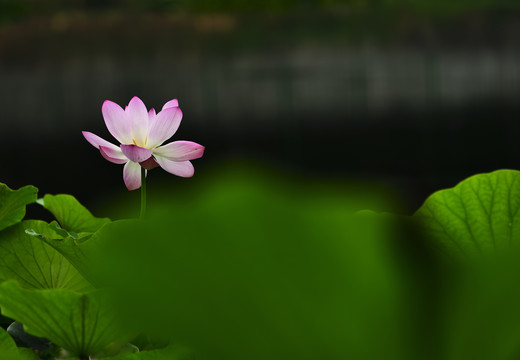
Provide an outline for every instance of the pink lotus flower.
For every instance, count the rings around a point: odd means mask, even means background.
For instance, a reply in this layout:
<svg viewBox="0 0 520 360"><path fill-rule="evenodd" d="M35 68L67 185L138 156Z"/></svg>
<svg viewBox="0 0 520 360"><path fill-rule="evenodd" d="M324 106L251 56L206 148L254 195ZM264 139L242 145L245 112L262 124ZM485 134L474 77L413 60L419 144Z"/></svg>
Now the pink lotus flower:
<svg viewBox="0 0 520 360"><path fill-rule="evenodd" d="M100 151L101 155L108 161L118 164L125 164L123 172L123 179L128 190L134 190L141 187L141 167L149 170L159 166L168 172L181 177L191 177L194 173L194 168L190 161L202 157L205 148L197 143L186 141L177 141L162 145L167 140L173 136L179 127L182 117L182 113L179 107L177 98L166 103L160 112L156 114L153 108L148 112L144 103L137 97L133 97L124 111L118 104L108 100L103 103L102 112L106 126L113 137L118 140L121 145L117 146L92 133L86 131L82 132L86 140Z"/></svg>

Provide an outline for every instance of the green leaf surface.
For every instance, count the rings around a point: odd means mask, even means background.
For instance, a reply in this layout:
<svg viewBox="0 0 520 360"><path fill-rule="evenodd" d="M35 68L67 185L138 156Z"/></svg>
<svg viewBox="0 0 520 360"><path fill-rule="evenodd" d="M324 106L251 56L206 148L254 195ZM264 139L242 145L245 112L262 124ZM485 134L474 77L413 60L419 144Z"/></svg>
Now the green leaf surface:
<svg viewBox="0 0 520 360"><path fill-rule="evenodd" d="M17 347L12 337L2 328L0 328L0 358L4 360L35 360L39 357L32 351L30 349L20 348Z"/></svg>
<svg viewBox="0 0 520 360"><path fill-rule="evenodd" d="M111 342L120 340L125 341L129 340L124 330L120 329L115 320L114 312L106 292L99 290L84 294L62 289L50 289L38 290L21 288L15 281L8 281L0 284L0 307L4 315L11 317L24 324L25 330L32 335L46 338L58 345L78 356L95 355Z"/></svg>
<svg viewBox="0 0 520 360"><path fill-rule="evenodd" d="M58 195L45 195L43 199L43 206L53 214L63 229L68 231L77 233L84 232L94 232L110 221L108 218L96 218L82 205L73 196L64 194Z"/></svg>
<svg viewBox="0 0 520 360"><path fill-rule="evenodd" d="M12 338L4 329L0 328L0 354L9 358L15 359L18 354L17 347L13 339Z"/></svg>
<svg viewBox="0 0 520 360"><path fill-rule="evenodd" d="M26 205L33 203L37 200L37 195L38 189L33 186L26 186L16 190L12 190L5 185L0 183L0 231L21 221L25 215L26 211Z"/></svg>
<svg viewBox="0 0 520 360"><path fill-rule="evenodd" d="M50 229L48 224L42 221L29 220L13 226L0 232L0 281L14 279L27 288L62 288L79 291L88 290L91 286L80 274L63 255L37 237L31 236L26 232L38 232L43 236L52 237L57 235Z"/></svg>
<svg viewBox="0 0 520 360"><path fill-rule="evenodd" d="M87 241L93 237L91 233L82 233L72 236L66 231L56 228L56 224L50 223L52 224L46 224L47 226L36 231L33 229L26 230L26 233L44 242L58 252L71 263L76 270L86 279L92 284L97 285L91 271L92 269L87 254L94 241Z"/></svg>
<svg viewBox="0 0 520 360"><path fill-rule="evenodd" d="M416 338L407 329L409 306L405 299L404 282L398 276L400 271L390 254L394 252L391 227L377 216L350 216L351 205L343 201L327 201L320 197L311 199L307 191L305 202L289 196L291 190L267 188L254 180L241 183L226 181L216 190L206 190L198 199L187 201L173 201L152 208L146 221L115 221L105 226L82 244L95 244L99 251L87 252L105 280L121 289L117 296L121 305L118 310L127 312L130 326L137 324L140 330L154 337L167 336L193 350L198 359L248 360L375 359L419 359L407 356Z"/></svg>
<svg viewBox="0 0 520 360"><path fill-rule="evenodd" d="M475 175L461 182L453 188L439 191L430 196L414 215L422 224L428 235L445 250L450 253L462 253L467 254L503 251L520 245L520 172L515 170L500 170L491 173Z"/></svg>
<svg viewBox="0 0 520 360"><path fill-rule="evenodd" d="M445 353L439 356L438 359L457 360L492 359L501 360L518 359L519 351L520 325L520 290L518 286L518 280L520 273L520 264L517 253L512 258L508 256L492 256L493 261L488 257L479 256L466 267L464 272L450 271L449 277L444 277L443 281L449 284L440 295L444 298L439 302L443 305L442 327L438 334L438 339L443 340Z"/></svg>
<svg viewBox="0 0 520 360"><path fill-rule="evenodd" d="M161 349L159 349L139 352L130 354L120 355L112 357L104 358L107 360L162 360L166 359L171 360L190 360L195 359L191 352L181 347L172 345Z"/></svg>

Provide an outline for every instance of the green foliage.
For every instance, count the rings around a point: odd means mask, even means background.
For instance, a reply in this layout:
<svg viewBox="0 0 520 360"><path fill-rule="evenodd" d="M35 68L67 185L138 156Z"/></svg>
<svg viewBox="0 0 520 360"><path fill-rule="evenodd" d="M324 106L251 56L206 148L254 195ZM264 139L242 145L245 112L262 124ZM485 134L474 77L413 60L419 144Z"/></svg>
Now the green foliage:
<svg viewBox="0 0 520 360"><path fill-rule="evenodd" d="M4 184L0 183L0 231L21 221L25 215L26 205L36 202L38 189L32 186L26 186L17 190L12 190Z"/></svg>
<svg viewBox="0 0 520 360"><path fill-rule="evenodd" d="M451 253L459 253L468 254L507 251L514 247L518 248L520 244L520 172L513 170L500 170L492 173L475 175L463 181L453 188L439 191L430 196L414 216L420 220L430 237L445 250Z"/></svg>
<svg viewBox="0 0 520 360"><path fill-rule="evenodd" d="M439 191L430 196L414 216L432 243L451 258L458 259L456 268L450 267L442 278L443 286L438 295L441 304L440 331L436 336L442 345L442 358L450 360L491 359L512 359L518 357L520 330L520 288L517 281L520 276L519 260L520 256L520 172L515 170L501 170L490 173L475 175L463 181L452 188Z"/></svg>
<svg viewBox="0 0 520 360"><path fill-rule="evenodd" d="M384 215L363 208L379 209L389 206L374 193L357 186L301 186L293 181L273 181L270 175L226 170L224 175L211 177L211 183L194 193L173 194L161 193L163 202L151 204L148 219L113 221L95 217L71 195L47 195L39 202L57 218L57 222L21 221L27 203L33 202L36 195L20 190L0 193L0 209L11 208L16 216L4 211L7 227L0 229L0 307L3 314L22 324L28 334L43 338L81 358L92 356L123 360L180 359L236 360L249 359L428 359L467 360L479 358L504 360L518 357L520 330L520 289L516 283L520 273L520 171L504 170L470 177L454 187L434 193L412 217ZM11 338L0 332L0 358L27 359L38 358L30 349L17 349ZM432 251L431 243L444 251ZM94 291L85 278L100 289Z"/></svg>
<svg viewBox="0 0 520 360"><path fill-rule="evenodd" d="M58 289L31 290L21 288L15 281L7 281L0 284L0 306L4 314L24 324L26 331L35 336L44 337L74 354L80 356L95 355L111 342L127 340L129 335L116 324L114 311L106 292L99 290L82 294L68 290Z"/></svg>
<svg viewBox="0 0 520 360"><path fill-rule="evenodd" d="M453 269L445 274L443 281L449 284L442 292L442 313L440 330L435 337L442 342L444 354L441 358L448 360L498 359L518 359L520 331L520 288L517 281L520 276L520 255L517 251L506 256L499 256L495 254L490 258L479 256L472 259L471 264L463 261L464 267L455 272Z"/></svg>
<svg viewBox="0 0 520 360"><path fill-rule="evenodd" d="M64 237L57 235L53 237L48 237L44 234L32 232L30 234L39 238L47 244L52 247L68 260L75 268L80 273L93 284L96 284L95 280L90 270L88 258L84 252L81 244L74 238L70 236ZM88 238L91 236L89 235L84 238Z"/></svg>
<svg viewBox="0 0 520 360"><path fill-rule="evenodd" d="M75 271L80 273L94 285L96 282L89 268L88 259L84 252L84 248L88 248L91 243L82 245L87 240L99 229L109 222L110 224L110 219L94 217L91 213L72 196L63 194L59 195L47 195L42 199L37 201L53 214L60 224L54 221L49 224L40 223L38 227L32 228L27 226L26 233L42 241L59 253L72 264Z"/></svg>
<svg viewBox="0 0 520 360"><path fill-rule="evenodd" d="M109 283L118 288L119 308L127 314L133 325L157 336L168 335L177 342L195 350L196 356L205 359L355 359L408 359L411 351L407 343L416 337L401 320L407 316L406 280L399 277L399 265L391 256L393 231L375 216L352 216L349 209L362 206L346 196L329 201L320 193L307 188L302 198L296 189L253 178L227 176L212 179L212 186L186 203L179 199L150 207L150 221L116 221L100 229L86 244L94 239L96 251L89 252L92 262ZM372 346L375 338L379 346Z"/></svg>
<svg viewBox="0 0 520 360"><path fill-rule="evenodd" d="M82 205L71 195L59 194L61 195L45 195L42 201L39 201L44 207L52 213L59 223L62 228L70 232L78 233L85 232L94 232L110 221L108 218L96 218Z"/></svg>
<svg viewBox="0 0 520 360"><path fill-rule="evenodd" d="M35 353L28 349L22 348L18 348L15 343L13 339L4 329L0 328L0 355L1 359L6 360L34 360L39 359Z"/></svg>
<svg viewBox="0 0 520 360"><path fill-rule="evenodd" d="M42 221L30 220L18 224L0 232L0 280L3 281L11 279L15 279L23 286L27 288L62 288L79 291L87 290L91 286L78 272L63 255L36 237L28 235L26 231L35 231L45 236L52 237L57 235L50 229L48 224Z"/></svg>
<svg viewBox="0 0 520 360"><path fill-rule="evenodd" d="M92 272L93 266L89 260L88 252L95 248L97 239L96 234L88 233L70 233L62 229L55 223L45 224L35 230L32 228L26 230L26 233L42 241L66 258L80 274L92 284L98 285L99 281Z"/></svg>
<svg viewBox="0 0 520 360"><path fill-rule="evenodd" d="M160 349L145 351L134 353L127 354L104 358L106 360L161 360L165 359L172 360L195 360L196 358L188 351L180 347L170 345L170 346Z"/></svg>

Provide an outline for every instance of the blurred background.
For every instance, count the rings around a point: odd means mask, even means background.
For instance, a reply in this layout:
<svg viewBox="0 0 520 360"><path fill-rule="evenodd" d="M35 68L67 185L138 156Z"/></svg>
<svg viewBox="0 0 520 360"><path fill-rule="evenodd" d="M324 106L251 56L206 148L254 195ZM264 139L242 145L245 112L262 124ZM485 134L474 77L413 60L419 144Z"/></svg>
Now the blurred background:
<svg viewBox="0 0 520 360"><path fill-rule="evenodd" d="M138 210L138 192L128 193L122 181L122 167L107 162L83 138L80 131L87 130L115 142L106 130L101 113L102 101L109 99L123 106L136 94L150 107L160 109L167 100L178 98L185 117L174 139L193 140L206 146L204 158L195 161L196 174L193 180L181 179L155 169L148 182L181 189L199 178L211 179L229 160L258 165L299 179L364 181L386 190L401 201L391 210L407 214L414 212L429 194L441 188L450 187L471 174L503 168L516 168L520 160L520 41L520 2L509 0L253 0L245 1L175 0L0 0L0 151L0 181L14 188L33 183L43 193L70 193L99 214L116 195L135 203L135 215Z"/></svg>

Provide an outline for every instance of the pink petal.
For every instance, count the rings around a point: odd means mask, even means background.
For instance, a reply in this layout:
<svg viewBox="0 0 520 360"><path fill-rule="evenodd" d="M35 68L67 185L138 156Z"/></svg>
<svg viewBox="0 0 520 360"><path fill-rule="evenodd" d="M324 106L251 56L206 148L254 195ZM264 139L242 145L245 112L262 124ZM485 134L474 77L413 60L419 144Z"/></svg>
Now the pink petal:
<svg viewBox="0 0 520 360"><path fill-rule="evenodd" d="M147 145L148 148L153 148L161 144L168 139L174 135L178 128L182 119L182 113L179 107L170 107L159 112L151 126L148 136Z"/></svg>
<svg viewBox="0 0 520 360"><path fill-rule="evenodd" d="M148 133L148 118L149 120L148 112L144 103L136 96L134 96L129 103L126 112L130 121L132 125L132 139L137 145L141 146L145 146L146 140Z"/></svg>
<svg viewBox="0 0 520 360"><path fill-rule="evenodd" d="M154 108L151 108L149 112L148 113L148 129L150 129L152 125L152 124L155 120L156 116L156 113Z"/></svg>
<svg viewBox="0 0 520 360"><path fill-rule="evenodd" d="M155 118L156 114L155 109L153 108L151 108L148 113L149 123Z"/></svg>
<svg viewBox="0 0 520 360"><path fill-rule="evenodd" d="M141 187L141 166L137 163L129 161L124 167L123 172L123 176L124 182L128 190L132 191L137 189Z"/></svg>
<svg viewBox="0 0 520 360"><path fill-rule="evenodd" d="M125 112L119 105L111 101L107 100L103 104L102 109L102 113L107 127L110 133L121 143L132 143L132 125Z"/></svg>
<svg viewBox="0 0 520 360"><path fill-rule="evenodd" d="M103 146L100 146L99 149L102 156L107 160L113 163L118 164L122 164L127 162L128 160L122 153L120 149L115 150L111 148Z"/></svg>
<svg viewBox="0 0 520 360"><path fill-rule="evenodd" d="M98 149L101 145L102 146L116 150L120 150L119 147L107 141L92 133L86 131L82 131L82 133L86 140L92 145Z"/></svg>
<svg viewBox="0 0 520 360"><path fill-rule="evenodd" d="M121 145L121 150L124 155L129 159L132 161L137 163L142 162L148 159L152 156L152 150L144 148L134 145Z"/></svg>
<svg viewBox="0 0 520 360"><path fill-rule="evenodd" d="M190 161L183 161L179 162L170 160L166 158L160 156L156 156L155 159L162 168L168 172L178 176L185 177L192 177L194 173L194 168Z"/></svg>
<svg viewBox="0 0 520 360"><path fill-rule="evenodd" d="M159 147L153 150L154 155L158 155L174 161L183 161L196 159L202 157L205 149L205 147L201 145L194 142L186 141L176 141Z"/></svg>
<svg viewBox="0 0 520 360"><path fill-rule="evenodd" d="M179 107L179 104L177 99L174 99L169 101L163 106L162 110L167 109L165 108L175 107Z"/></svg>
<svg viewBox="0 0 520 360"><path fill-rule="evenodd" d="M152 156L146 160L142 162L139 163L141 166L147 170L151 170L159 166L159 165Z"/></svg>

